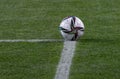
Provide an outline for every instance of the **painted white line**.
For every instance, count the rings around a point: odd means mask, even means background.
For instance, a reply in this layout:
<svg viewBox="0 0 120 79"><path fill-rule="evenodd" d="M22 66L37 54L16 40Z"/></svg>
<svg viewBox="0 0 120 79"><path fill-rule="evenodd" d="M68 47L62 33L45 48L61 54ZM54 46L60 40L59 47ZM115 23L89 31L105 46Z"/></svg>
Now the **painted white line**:
<svg viewBox="0 0 120 79"><path fill-rule="evenodd" d="M69 74L70 68L72 61L72 57L73 59L76 44L76 41L65 41L64 43L64 47L62 51L61 56L57 69L55 77L55 79L69 79ZM2 39L4 40L0 40L0 42L61 42L64 40L60 39Z"/></svg>
<svg viewBox="0 0 120 79"><path fill-rule="evenodd" d="M57 42L62 41L64 40L58 39L3 39L5 40L0 40L0 42Z"/></svg>
<svg viewBox="0 0 120 79"><path fill-rule="evenodd" d="M64 43L64 47L62 51L61 56L57 69L56 74L54 79L69 79L69 75L70 67L72 62L72 58L73 58L76 44L76 41L65 41Z"/></svg>

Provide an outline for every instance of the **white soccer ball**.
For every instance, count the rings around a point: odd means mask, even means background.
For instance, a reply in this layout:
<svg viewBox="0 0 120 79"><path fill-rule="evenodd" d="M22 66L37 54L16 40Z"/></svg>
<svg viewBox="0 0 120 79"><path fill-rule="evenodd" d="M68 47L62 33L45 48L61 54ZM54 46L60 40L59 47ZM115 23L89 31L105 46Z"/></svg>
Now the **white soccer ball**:
<svg viewBox="0 0 120 79"><path fill-rule="evenodd" d="M77 37L75 33L65 33L62 31L60 31L61 34L65 41L74 41L78 39L82 36L83 36L84 32L85 31L82 31L78 30Z"/></svg>
<svg viewBox="0 0 120 79"><path fill-rule="evenodd" d="M75 41L82 36L83 36L84 32L84 24L83 23L78 17L74 16L71 16L64 18L60 24L59 29L60 27L60 32L62 36L64 39L64 40L69 41Z"/></svg>

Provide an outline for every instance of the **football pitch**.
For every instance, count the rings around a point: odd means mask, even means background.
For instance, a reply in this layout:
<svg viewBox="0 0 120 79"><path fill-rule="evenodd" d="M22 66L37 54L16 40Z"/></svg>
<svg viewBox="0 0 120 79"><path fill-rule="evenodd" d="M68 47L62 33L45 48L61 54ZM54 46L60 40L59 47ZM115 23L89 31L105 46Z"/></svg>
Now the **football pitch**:
<svg viewBox="0 0 120 79"><path fill-rule="evenodd" d="M60 34L58 27L61 21L64 17L73 15L78 17L84 22L85 26L85 33L83 37L76 42L76 46L69 73L69 79L120 79L120 30L119 26L120 22L120 0L0 0L0 79L54 79L55 77L57 68L61 57L61 53L64 47L64 43ZM53 39L52 41L48 41L47 39Z"/></svg>

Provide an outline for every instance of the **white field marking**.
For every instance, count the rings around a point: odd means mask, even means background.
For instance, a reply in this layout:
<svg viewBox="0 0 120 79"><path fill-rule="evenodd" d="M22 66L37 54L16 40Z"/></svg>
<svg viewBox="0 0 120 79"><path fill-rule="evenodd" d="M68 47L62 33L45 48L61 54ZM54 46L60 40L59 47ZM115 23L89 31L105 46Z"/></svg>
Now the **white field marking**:
<svg viewBox="0 0 120 79"><path fill-rule="evenodd" d="M72 63L72 58L73 58L76 45L76 41L65 41L64 43L64 47L62 51L61 56L57 69L56 74L54 79L69 79L69 75L70 67Z"/></svg>
<svg viewBox="0 0 120 79"><path fill-rule="evenodd" d="M0 42L59 42L64 40L61 39L2 39L4 40L0 40Z"/></svg>
<svg viewBox="0 0 120 79"><path fill-rule="evenodd" d="M69 74L70 68L72 61L72 57L73 59L76 44L76 41L65 41L64 43L64 47L62 51L60 61L58 65L55 77L55 79L68 79L69 78ZM0 40L0 42L61 42L64 40L58 39L2 39L4 40Z"/></svg>

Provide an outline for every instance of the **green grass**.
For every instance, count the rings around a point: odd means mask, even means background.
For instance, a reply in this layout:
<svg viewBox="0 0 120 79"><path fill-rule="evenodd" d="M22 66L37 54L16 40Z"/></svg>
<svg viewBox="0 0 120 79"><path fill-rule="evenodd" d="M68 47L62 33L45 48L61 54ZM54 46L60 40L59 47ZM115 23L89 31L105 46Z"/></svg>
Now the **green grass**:
<svg viewBox="0 0 120 79"><path fill-rule="evenodd" d="M75 55L71 69L70 75L70 79L119 79L120 77L120 66L119 62L120 58L120 48L119 50L120 42L120 30L119 25L120 13L119 15L120 9L119 11L120 6L118 6L120 1L119 0L113 1L115 0L91 0L86 4L88 5L84 6L85 5L87 0L86 0L80 5L85 7L83 8L87 9L85 14L87 15L84 20L86 24L86 28L84 37L80 40L78 41ZM84 12L86 11L82 10L84 14ZM95 1L94 3L93 5L93 1Z"/></svg>
<svg viewBox="0 0 120 79"><path fill-rule="evenodd" d="M120 65L119 63L120 57L120 52L119 54L120 49L119 48L120 44L119 44L113 40L105 40L91 39L87 39L77 43L77 47L75 55L72 66L71 71L70 79L119 79L120 77L120 67L119 69Z"/></svg>
<svg viewBox="0 0 120 79"><path fill-rule="evenodd" d="M71 68L70 75L70 79L119 79L120 77L120 63L119 65L120 57L120 48L119 50L120 42L120 30L119 26L120 22L119 23L120 17L120 0L0 0L0 39L41 39L48 38L61 39L61 37L58 28L59 24L63 18L70 15L74 15L80 17L84 23L85 25L85 34L81 39L77 41L77 45L75 54ZM0 79L29 79L53 79L60 56L60 52L61 52L63 46L63 42L55 42L51 43L47 42L43 43L31 43L21 42L19 43L0 43Z"/></svg>
<svg viewBox="0 0 120 79"><path fill-rule="evenodd" d="M54 15L55 14L50 14L53 7L54 7L52 1L51 4L48 0L47 2L35 0L28 0L30 1L24 0L10 0L12 1L6 0L1 0L0 3L0 30L1 28L0 34L0 38L9 39L27 39L44 38L60 38L60 34L59 34L58 30L56 30L58 27L62 17L61 18ZM54 13L53 11L52 13Z"/></svg>
<svg viewBox="0 0 120 79"><path fill-rule="evenodd" d="M62 47L61 43L56 43L58 42L52 43L47 42L45 43L24 43L20 42L22 43L0 43L0 51L0 79L31 79L51 79L53 78L56 71L56 67L58 63L60 56L61 49Z"/></svg>

